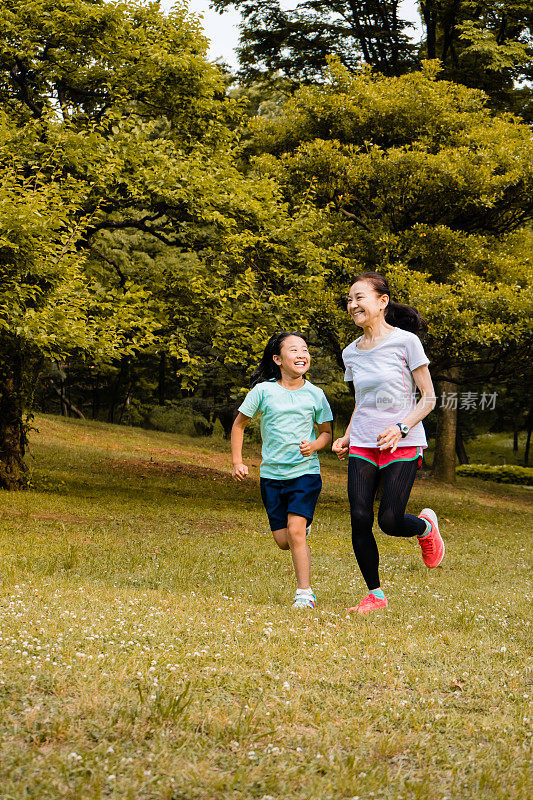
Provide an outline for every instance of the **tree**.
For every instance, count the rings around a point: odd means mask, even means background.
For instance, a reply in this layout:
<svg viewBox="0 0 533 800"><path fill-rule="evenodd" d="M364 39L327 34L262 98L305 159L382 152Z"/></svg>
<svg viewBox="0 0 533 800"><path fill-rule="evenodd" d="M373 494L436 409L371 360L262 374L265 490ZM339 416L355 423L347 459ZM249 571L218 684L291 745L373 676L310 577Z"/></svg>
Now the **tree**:
<svg viewBox="0 0 533 800"><path fill-rule="evenodd" d="M75 244L90 221L78 219L78 211L86 199L87 186L82 182L62 180L61 166L52 154L47 165L48 177L43 176L37 166L32 169L19 156L16 138L5 116L0 114L0 163L2 178L0 185L0 488L21 489L26 485L25 453L27 426L26 412L30 407L36 376L44 359L60 359L68 352L89 353L97 359L132 350L138 342L150 340L151 321L144 290L129 283L119 292L101 285L87 276L85 254L77 252Z"/></svg>
<svg viewBox="0 0 533 800"><path fill-rule="evenodd" d="M384 75L395 76L420 68L422 59L440 59L444 69L441 77L485 90L496 108L512 110L529 119L531 114L531 67L533 54L531 29L533 14L530 0L421 0L420 16L424 34L418 42L412 33L413 24L402 18L401 3L396 0L309 0L287 10L279 0L212 0L212 6L219 11L231 5L241 12L243 19L239 52L241 81L254 82L265 75L281 74L295 82L322 79L329 58L335 57L352 73L365 64Z"/></svg>
<svg viewBox="0 0 533 800"><path fill-rule="evenodd" d="M533 42L532 37L533 7L529 0L463 0L459 2L452 0L421 0L420 11L426 34L421 53L430 59L439 59L443 66L443 77L487 92L494 107L513 111L530 120L532 115L530 82L532 77Z"/></svg>
<svg viewBox="0 0 533 800"><path fill-rule="evenodd" d="M225 107L219 72L205 61L205 42L198 32L197 24L186 20L186 11L177 9L167 18L156 4L72 0L60 5L45 0L23 3L15 1L0 6L0 92L4 180L0 190L1 282L0 393L3 413L0 430L1 486L18 489L25 484L24 454L26 428L23 415L31 400L33 377L43 359L59 359L69 353L90 354L96 361L155 342L155 318L149 298L149 280L142 287L121 271L120 265L99 252L97 238L104 230L139 230L157 241L170 241L186 220L179 203L184 193L170 184L172 180L186 181L185 154L194 147L213 151L231 135L223 123Z"/></svg>
<svg viewBox="0 0 533 800"><path fill-rule="evenodd" d="M328 280L329 294L312 311L311 321L337 355L353 333L337 303L353 274L366 269L386 270L399 298L419 307L431 326L427 342L435 379L447 393L467 379L473 364L484 365L484 375L502 380L519 360L530 357L531 340L527 323L531 308L531 267L524 230L533 216L533 151L528 127L510 118L489 113L481 93L436 78L435 65L430 63L420 72L397 78L386 78L363 72L354 76L339 64L334 64L327 84L299 89L274 118L253 120L244 150L253 171L276 176L292 209L297 209L304 198L312 197L316 206L329 214L331 241L343 247L342 258ZM441 437L435 467L436 474L449 481L453 476L457 408L439 406Z"/></svg>
<svg viewBox="0 0 533 800"><path fill-rule="evenodd" d="M254 3L247 0L213 0L212 6L218 10L234 5L241 12L243 20L239 59L242 66L241 75L248 80L256 80L263 72L272 73L278 71L295 81L316 79L321 76L331 55L335 55L351 71L358 69L363 62L385 74L401 74L416 63L416 46L407 34L411 25L401 17L400 0L351 0L347 2L332 0L312 0L298 4L292 9L285 9L279 0L260 0Z"/></svg>
<svg viewBox="0 0 533 800"><path fill-rule="evenodd" d="M85 2L77 0L59 6L49 0L36 0L32 4L14 2L0 7L0 84L9 143L4 162L15 159L21 220L27 215L24 204L35 203L26 187L37 186L44 229L38 239L27 238L10 216L11 196L6 194L3 232L12 249L5 254L6 274L12 275L11 288L0 295L7 310L14 296L20 296L20 326L6 310L6 329L17 338L18 384L6 367L1 389L19 439L17 480L7 477L4 485L22 485L24 443L22 413L31 393L22 389L40 360L92 353L93 366L114 355L121 363L121 374L131 373L131 361L142 347L147 354L165 353L185 390L210 379L222 409L230 403L231 393L243 385L245 371L274 326L305 317L305 308L294 314L295 292L312 290L324 280L326 255L315 241L322 214L310 206L291 216L272 177L244 175L235 166L237 103L227 99L221 74L205 60L205 42L180 8L165 17L156 4ZM24 324L35 315L31 297L41 297L48 311L55 291L71 298L75 320L64 319L56 330L51 323L38 340L33 329L26 336ZM98 350L99 336L78 341L77 335L97 328L99 318L111 330L110 348ZM69 291L66 256L57 256L66 247L77 265L76 285ZM0 430L0 449L7 447L7 433ZM28 260L36 265L28 277L25 265ZM49 286L42 275L54 274ZM46 207L47 191L54 200ZM39 255L46 242L47 254Z"/></svg>

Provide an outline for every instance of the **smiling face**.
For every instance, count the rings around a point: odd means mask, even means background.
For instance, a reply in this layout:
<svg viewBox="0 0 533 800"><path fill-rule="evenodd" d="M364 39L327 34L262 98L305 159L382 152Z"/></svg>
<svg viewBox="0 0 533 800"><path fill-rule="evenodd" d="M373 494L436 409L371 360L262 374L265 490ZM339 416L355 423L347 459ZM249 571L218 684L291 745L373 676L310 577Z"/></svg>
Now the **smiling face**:
<svg viewBox="0 0 533 800"><path fill-rule="evenodd" d="M302 377L308 370L310 366L310 354L306 342L298 336L290 335L282 341L280 349L280 355L274 355L273 360L280 368L282 372L293 378Z"/></svg>
<svg viewBox="0 0 533 800"><path fill-rule="evenodd" d="M347 309L355 324L362 328L376 323L380 318L384 318L385 311L389 301L388 295L381 295L376 291L371 283L364 280L360 280L353 284L350 289L347 298Z"/></svg>

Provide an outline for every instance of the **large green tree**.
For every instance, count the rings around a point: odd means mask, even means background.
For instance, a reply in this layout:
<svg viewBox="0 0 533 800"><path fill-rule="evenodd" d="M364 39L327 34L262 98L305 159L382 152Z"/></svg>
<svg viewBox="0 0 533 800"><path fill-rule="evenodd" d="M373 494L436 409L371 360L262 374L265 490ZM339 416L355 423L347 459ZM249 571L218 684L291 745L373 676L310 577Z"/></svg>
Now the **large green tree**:
<svg viewBox="0 0 533 800"><path fill-rule="evenodd" d="M533 5L527 0L422 0L419 7L422 36L415 33L413 24L402 17L402 3L396 0L313 0L288 6L278 0L212 0L213 7L220 10L232 5L242 13L241 38L239 52L241 80L256 81L262 76L279 74L296 82L321 78L331 56L335 56L350 71L356 71L364 64L385 75L396 76L420 67L422 58L440 59L444 68L442 77L487 91L496 107L512 109L530 118L531 112L531 66L533 58L532 35Z"/></svg>
<svg viewBox="0 0 533 800"><path fill-rule="evenodd" d="M188 219L182 202L187 183L186 154L196 148L212 153L231 136L224 124L226 108L220 75L205 59L206 43L183 8L165 16L156 4L72 0L59 4L43 0L15 2L0 3L0 88L3 180L0 190L1 281L0 286L0 394L2 408L0 434L0 485L12 489L25 485L24 453L25 441L24 409L30 406L33 377L43 359L57 359L73 353L99 360L157 342L158 306L150 301L150 280L138 284L98 247L98 238L104 231L137 230L156 240L169 241Z"/></svg>
<svg viewBox="0 0 533 800"><path fill-rule="evenodd" d="M318 241L322 214L310 205L291 216L272 177L245 175L235 167L236 123L240 112L237 104L226 98L222 74L205 60L206 43L182 7L165 16L156 3L111 3L74 0L59 5L48 0L0 4L0 94L8 140L4 162L15 162L20 210L13 218L12 185L5 185L0 204L6 211L0 232L10 247L4 251L4 272L11 280L0 285L0 309L4 309L6 337L1 344L4 362L17 363L17 380L4 368L0 385L3 402L11 408L9 428L0 429L0 452L6 467L3 486L23 485L24 427L22 413L30 401L29 379L42 359L86 355L96 360L115 355L126 368L139 349L168 354L184 388L210 379L227 404L232 391L243 384L245 370L273 326L305 319L305 306L295 310L293 298L324 281L325 252ZM27 236L15 222L27 218L37 198L52 197L48 208L44 198L36 213L45 214L46 223L40 236ZM100 317L111 334L108 348L99 349L101 337L78 338L97 326ZM34 318L37 299L42 333L38 338L24 323ZM59 256L63 249L76 261L76 282L70 290L67 255ZM13 296L21 298L16 318L12 315ZM61 294L73 300L57 306L53 298ZM121 322L126 310L139 324ZM60 308L64 308L65 320L53 323ZM117 322L108 321L116 309ZM47 284L43 275L55 275Z"/></svg>
<svg viewBox="0 0 533 800"><path fill-rule="evenodd" d="M212 4L218 11L230 6L238 8L243 17L241 42L238 50L242 76L254 80L264 72L273 73L279 70L286 76L296 81L316 79L321 76L329 56L336 55L348 69L355 70L364 62L385 74L400 74L416 64L416 46L409 36L410 24L402 16L400 0L350 0L344 3L333 0L315 0L294 4L289 8L278 0L261 0L254 2L247 0L213 0Z"/></svg>
<svg viewBox="0 0 533 800"><path fill-rule="evenodd" d="M88 273L86 254L77 249L77 243L84 235L92 219L80 217L79 210L88 200L89 187L85 182L64 176L61 160L55 152L49 152L45 175L37 164L32 165L24 158L20 132L15 132L5 114L0 112L0 308L0 488L23 488L27 482L24 455L26 446L27 418L37 378L44 359L62 359L68 352L99 359L111 358L114 354L131 352L140 341L144 343L150 340L153 324L145 290L129 281L120 290L105 285Z"/></svg>
<svg viewBox="0 0 533 800"><path fill-rule="evenodd" d="M530 358L531 266L525 229L533 216L533 147L528 127L510 118L491 115L480 92L436 79L436 66L429 62L423 71L397 78L387 78L364 72L354 76L340 64L334 65L326 84L301 88L280 109L277 117L253 120L245 152L252 169L275 176L294 210L309 196L318 208L328 212L332 241L343 246L344 263L334 269L328 284L330 293L310 311L313 324L337 356L354 332L337 304L352 275L366 268L387 271L398 298L418 306L431 325L427 341L434 377L446 394L454 392L471 373L473 364L483 367L478 379L500 380L514 369L513 364ZM439 444L435 468L438 477L453 480L456 408L443 406L438 409L440 419Z"/></svg>

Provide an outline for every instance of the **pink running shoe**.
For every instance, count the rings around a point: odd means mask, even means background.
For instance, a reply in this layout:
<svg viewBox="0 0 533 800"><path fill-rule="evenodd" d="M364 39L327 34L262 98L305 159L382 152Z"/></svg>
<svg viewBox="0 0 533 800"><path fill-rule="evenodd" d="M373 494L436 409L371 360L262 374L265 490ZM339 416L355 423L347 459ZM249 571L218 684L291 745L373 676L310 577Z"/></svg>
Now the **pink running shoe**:
<svg viewBox="0 0 533 800"><path fill-rule="evenodd" d="M424 508L418 516L422 519L431 523L431 532L424 537L418 539L421 548L423 561L427 567L432 568L437 567L441 562L444 556L445 550L445 546L439 531L438 521L437 516L433 510L429 508Z"/></svg>
<svg viewBox="0 0 533 800"><path fill-rule="evenodd" d="M359 614L366 614L374 610L386 607L388 604L387 598L377 598L371 591L367 596L362 599L359 605L349 608L349 613L355 612Z"/></svg>

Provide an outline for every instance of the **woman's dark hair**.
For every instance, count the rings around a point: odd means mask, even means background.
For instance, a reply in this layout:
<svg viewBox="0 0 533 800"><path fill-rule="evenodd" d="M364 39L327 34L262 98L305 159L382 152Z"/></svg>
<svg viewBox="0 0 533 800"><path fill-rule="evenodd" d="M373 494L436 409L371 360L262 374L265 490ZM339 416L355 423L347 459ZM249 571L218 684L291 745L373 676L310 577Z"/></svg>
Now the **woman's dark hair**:
<svg viewBox="0 0 533 800"><path fill-rule="evenodd" d="M290 336L296 336L302 339L308 345L307 341L304 335L297 331L289 332L284 331L274 334L269 340L265 348L263 355L259 364L253 373L250 384L252 388L259 383L273 379L278 380L282 377L280 368L273 360L273 355L281 355L281 347L284 340Z"/></svg>
<svg viewBox="0 0 533 800"><path fill-rule="evenodd" d="M385 320L389 324L407 331L417 334L427 331L428 326L421 316L420 312L413 307L392 301L389 285L384 276L376 272L369 271L360 274L353 279L352 284L361 281L365 281L371 284L374 290L380 295L387 295L389 299L389 303L385 312Z"/></svg>

